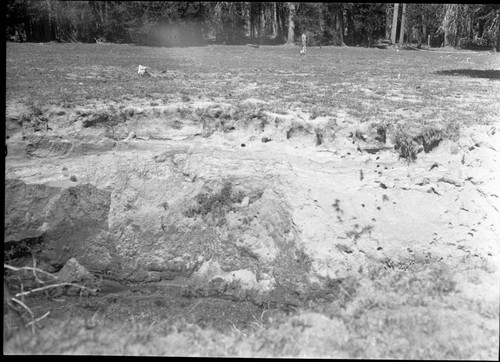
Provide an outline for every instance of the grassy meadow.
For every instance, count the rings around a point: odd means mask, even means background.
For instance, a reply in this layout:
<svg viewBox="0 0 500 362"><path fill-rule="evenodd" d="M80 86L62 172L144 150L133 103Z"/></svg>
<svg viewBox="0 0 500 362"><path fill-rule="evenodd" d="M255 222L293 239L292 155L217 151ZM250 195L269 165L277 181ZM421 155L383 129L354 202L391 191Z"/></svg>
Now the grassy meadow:
<svg viewBox="0 0 500 362"><path fill-rule="evenodd" d="M498 56L485 52L386 50L361 48L335 47L309 48L307 56L299 56L299 47L279 47L213 46L190 48L161 48L108 44L19 44L7 43L6 99L34 103L40 106L61 105L68 107L99 101L129 102L139 99L159 104L208 100L236 104L251 97L269 102L262 108L285 113L289 110L298 109L313 115L335 117L342 111L359 121L384 120L390 122L409 117L414 121L426 123L435 120L451 123L490 123L496 116L498 96L493 87L500 77ZM137 65L149 66L155 77L137 77Z"/></svg>

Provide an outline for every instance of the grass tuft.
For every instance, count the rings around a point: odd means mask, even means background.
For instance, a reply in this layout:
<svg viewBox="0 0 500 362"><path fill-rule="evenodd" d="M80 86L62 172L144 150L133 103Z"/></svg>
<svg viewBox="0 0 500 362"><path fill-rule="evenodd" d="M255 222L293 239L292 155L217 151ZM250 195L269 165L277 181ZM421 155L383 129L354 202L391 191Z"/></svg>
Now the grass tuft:
<svg viewBox="0 0 500 362"><path fill-rule="evenodd" d="M203 192L195 196L196 205L188 208L184 213L185 216L190 217L195 217L196 215L200 215L205 218L209 217L213 221L219 226L225 223L225 214L232 209L234 203L239 203L243 200L244 196L241 192L233 192L231 181L226 181L221 189L217 192Z"/></svg>
<svg viewBox="0 0 500 362"><path fill-rule="evenodd" d="M410 134L400 125L398 125L395 130L393 136L395 141L393 141L395 149L399 151L399 158L402 158L406 160L408 164L416 160L418 151L418 145Z"/></svg>

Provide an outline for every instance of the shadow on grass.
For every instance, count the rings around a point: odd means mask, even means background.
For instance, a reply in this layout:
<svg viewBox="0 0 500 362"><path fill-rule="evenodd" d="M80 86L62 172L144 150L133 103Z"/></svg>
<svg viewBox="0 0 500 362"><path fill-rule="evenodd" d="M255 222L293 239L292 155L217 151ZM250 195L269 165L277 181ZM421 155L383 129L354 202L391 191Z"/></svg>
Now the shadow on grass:
<svg viewBox="0 0 500 362"><path fill-rule="evenodd" d="M440 75L461 76L467 76L473 78L485 78L495 80L500 80L500 70L485 70L465 69L457 69L453 70L443 70L435 72Z"/></svg>

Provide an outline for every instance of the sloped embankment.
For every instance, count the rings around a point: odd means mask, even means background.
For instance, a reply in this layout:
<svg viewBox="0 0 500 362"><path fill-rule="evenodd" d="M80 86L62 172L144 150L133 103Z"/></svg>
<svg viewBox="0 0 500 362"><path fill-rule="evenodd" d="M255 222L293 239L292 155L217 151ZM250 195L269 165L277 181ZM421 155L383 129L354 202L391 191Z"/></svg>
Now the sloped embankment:
<svg viewBox="0 0 500 362"><path fill-rule="evenodd" d="M423 135L411 135L415 150L422 149L414 163L406 164L393 149L392 129L383 125L362 125L299 114L281 115L263 111L256 102L234 106L206 102L190 106L176 105L161 107L107 107L93 111L82 109L69 113L54 112L43 119L38 115L28 117L12 114L9 119L9 155L6 160L6 240L16 262L21 264L31 256L21 245L36 244L36 259L50 272L58 271L72 257L95 275L125 284L159 282L182 284L187 296L222 296L255 302L298 306L311 299L335 299L339 283L372 263L403 268L416 263L442 262L455 265L457 259L469 255L489 263L498 260L498 232L496 224L500 208L497 190L499 135L497 126L464 130L457 141L441 139L429 149ZM45 119L48 126L40 130Z"/></svg>

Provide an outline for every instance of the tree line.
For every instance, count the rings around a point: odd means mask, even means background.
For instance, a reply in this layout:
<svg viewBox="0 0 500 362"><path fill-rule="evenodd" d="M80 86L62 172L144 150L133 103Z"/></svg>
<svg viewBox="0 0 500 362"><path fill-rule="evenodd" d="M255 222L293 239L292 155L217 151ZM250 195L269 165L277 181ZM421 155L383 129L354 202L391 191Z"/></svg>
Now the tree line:
<svg viewBox="0 0 500 362"><path fill-rule="evenodd" d="M448 4L352 3L253 2L189 1L73 1L51 0L6 0L6 40L24 42L97 42L130 43L161 46L188 46L205 44L209 41L222 44L292 44L299 42L302 34L307 34L309 46L324 45L372 46L381 40L398 44L413 43L418 45L466 47L483 47L500 51L500 6L493 4Z"/></svg>

